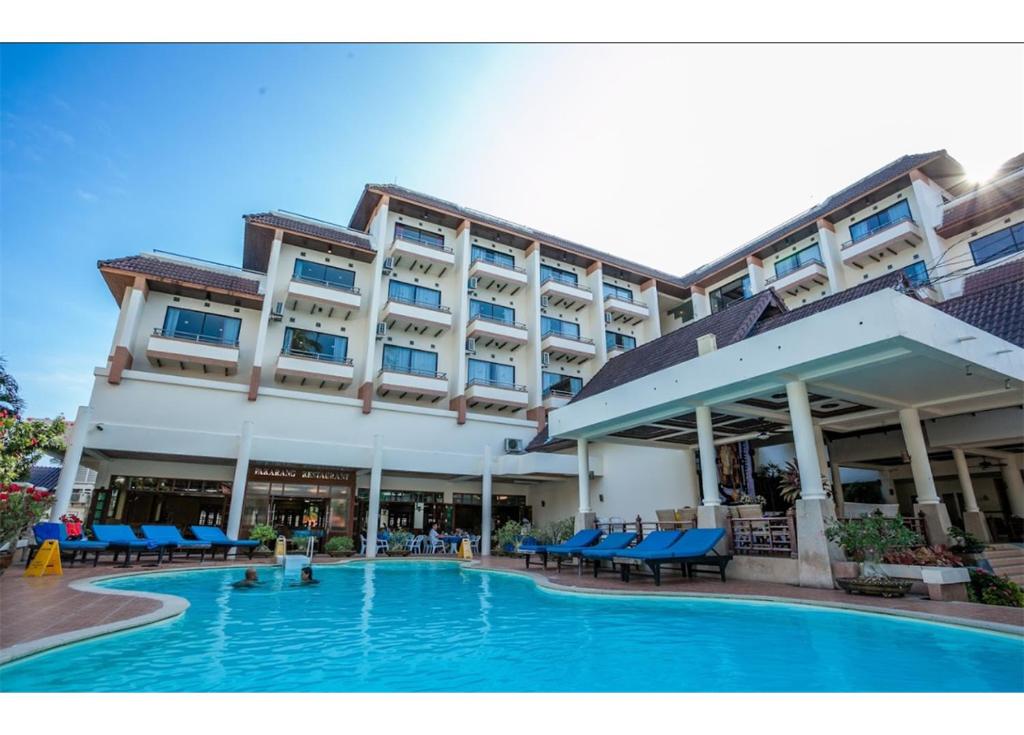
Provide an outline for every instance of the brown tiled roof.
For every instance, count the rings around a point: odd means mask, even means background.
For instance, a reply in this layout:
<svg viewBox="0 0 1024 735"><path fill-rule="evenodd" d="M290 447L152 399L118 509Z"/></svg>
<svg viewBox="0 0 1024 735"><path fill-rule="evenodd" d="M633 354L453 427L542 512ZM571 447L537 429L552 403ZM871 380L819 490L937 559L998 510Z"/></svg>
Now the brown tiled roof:
<svg viewBox="0 0 1024 735"><path fill-rule="evenodd" d="M367 236L339 227L334 226L326 222L321 223L301 216L291 217L286 213L278 211L244 215L243 219L248 223L264 225L284 229L324 241L351 246L372 252L373 248Z"/></svg>
<svg viewBox="0 0 1024 735"><path fill-rule="evenodd" d="M966 276L962 295L970 295L1007 282L1024 280L1024 259L1018 259L994 267L990 267Z"/></svg>
<svg viewBox="0 0 1024 735"><path fill-rule="evenodd" d="M138 255L106 260L100 260L97 264L100 269L111 269L132 272L190 285L204 286L242 294L258 295L260 284L258 280L238 275L233 275L162 258Z"/></svg>
<svg viewBox="0 0 1024 735"><path fill-rule="evenodd" d="M945 301L935 307L954 317L1016 345L1024 348L1024 261L1018 260L978 274L968 277L963 296Z"/></svg>
<svg viewBox="0 0 1024 735"><path fill-rule="evenodd" d="M942 224L935 231L942 237L950 237L960 234L977 225L1005 215L1015 210L1024 208L1024 175L1017 175L1014 179L998 180L979 189L975 195L953 205L944 211Z"/></svg>

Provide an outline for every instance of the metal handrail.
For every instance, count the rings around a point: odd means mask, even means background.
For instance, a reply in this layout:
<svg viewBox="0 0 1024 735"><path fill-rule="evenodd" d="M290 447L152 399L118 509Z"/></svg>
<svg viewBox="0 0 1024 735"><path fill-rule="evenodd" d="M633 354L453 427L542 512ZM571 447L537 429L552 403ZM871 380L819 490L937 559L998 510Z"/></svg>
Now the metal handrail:
<svg viewBox="0 0 1024 735"><path fill-rule="evenodd" d="M413 244L420 245L448 253L454 253L453 249L442 244L438 245L404 236L400 233L395 233L395 240L401 240Z"/></svg>
<svg viewBox="0 0 1024 735"><path fill-rule="evenodd" d="M153 335L165 338L191 342L211 344L217 346L232 347L236 348L240 345L238 340L229 341L222 338L216 338L203 335L177 332L172 330L166 330L162 328L154 328Z"/></svg>
<svg viewBox="0 0 1024 735"><path fill-rule="evenodd" d="M292 280L313 284L336 290L348 292L358 296L361 293L359 288L352 286L346 286L329 282L323 279L318 279L296 274L292 276Z"/></svg>
<svg viewBox="0 0 1024 735"><path fill-rule="evenodd" d="M549 388L542 391L542 398L550 397L571 398L576 394L575 392Z"/></svg>
<svg viewBox="0 0 1024 735"><path fill-rule="evenodd" d="M610 293L605 295L603 300L607 301L610 299L615 299L627 303L640 306L647 306L644 302L636 300L631 297L625 297L614 293Z"/></svg>
<svg viewBox="0 0 1024 735"><path fill-rule="evenodd" d="M549 329L540 336L542 340L547 337L552 335L586 344L594 344L594 339L564 334L555 330Z"/></svg>
<svg viewBox="0 0 1024 735"><path fill-rule="evenodd" d="M442 372L428 371L395 366L393 367L384 367L379 371L378 376L386 372L390 372L442 380L448 380L447 373Z"/></svg>
<svg viewBox="0 0 1024 735"><path fill-rule="evenodd" d="M528 328L525 323L523 323L512 321L507 321L492 317L486 316L481 314L478 314L471 316L469 322L479 319L484 321L524 330Z"/></svg>
<svg viewBox="0 0 1024 735"><path fill-rule="evenodd" d="M474 256L471 261L471 264L479 262L488 264L521 273L526 273L525 268L513 265L510 265L486 258L487 257Z"/></svg>
<svg viewBox="0 0 1024 735"><path fill-rule="evenodd" d="M327 355L288 348L283 348L281 354L283 355L333 363L350 366L354 365L353 359L348 357L338 358Z"/></svg>
<svg viewBox="0 0 1024 735"><path fill-rule="evenodd" d="M914 223L912 215L904 215L904 216L885 224L872 229L867 232L863 235L857 238L849 240L841 245L841 249L845 249L869 238L878 233L907 221Z"/></svg>
<svg viewBox="0 0 1024 735"><path fill-rule="evenodd" d="M435 304L414 299L408 299L400 296L390 295L388 297L388 301L416 306L416 307L429 309L443 313L450 313L450 308L446 306L438 304Z"/></svg>
<svg viewBox="0 0 1024 735"><path fill-rule="evenodd" d="M481 378L470 378L467 382L467 387L474 385L479 385L523 392L527 391L527 387L523 385Z"/></svg>
<svg viewBox="0 0 1024 735"><path fill-rule="evenodd" d="M543 286L549 282L553 281L565 285L567 285L582 291L591 292L591 288L573 281L566 277L561 277L554 275L549 275L541 282L541 286Z"/></svg>
<svg viewBox="0 0 1024 735"><path fill-rule="evenodd" d="M825 267L825 265L820 258L810 258L786 269L781 273L777 272L772 276L766 279L765 284L772 283L797 271L808 265L815 264Z"/></svg>

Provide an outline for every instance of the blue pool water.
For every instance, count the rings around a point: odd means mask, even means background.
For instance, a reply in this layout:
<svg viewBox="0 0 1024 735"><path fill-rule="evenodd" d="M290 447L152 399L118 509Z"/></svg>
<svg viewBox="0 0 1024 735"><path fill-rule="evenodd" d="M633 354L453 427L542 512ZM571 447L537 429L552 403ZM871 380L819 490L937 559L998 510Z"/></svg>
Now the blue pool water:
<svg viewBox="0 0 1024 735"><path fill-rule="evenodd" d="M451 563L387 563L317 569L320 586L299 588L287 585L278 571L260 570L267 583L258 589L235 590L229 585L242 574L239 569L138 576L105 583L110 587L176 594L190 599L191 608L174 621L66 647L0 668L0 691L896 691L1024 691L1024 640L1005 636L893 618L777 604L694 599L614 598L550 593L524 578L464 570Z"/></svg>

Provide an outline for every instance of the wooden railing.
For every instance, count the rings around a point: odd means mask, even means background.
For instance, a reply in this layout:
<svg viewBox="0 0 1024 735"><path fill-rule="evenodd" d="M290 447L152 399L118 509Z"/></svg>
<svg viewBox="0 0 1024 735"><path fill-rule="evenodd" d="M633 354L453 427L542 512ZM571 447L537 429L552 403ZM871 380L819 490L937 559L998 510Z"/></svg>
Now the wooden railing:
<svg viewBox="0 0 1024 735"><path fill-rule="evenodd" d="M785 556L797 558L797 541L795 519L792 515L780 517L746 519L736 518L730 519L730 525L733 554L751 556Z"/></svg>
<svg viewBox="0 0 1024 735"><path fill-rule="evenodd" d="M605 533L620 532L637 532L637 542L641 541L647 533L658 530L685 530L696 527L696 521L645 521L638 515L634 521L595 522L595 528L601 530Z"/></svg>

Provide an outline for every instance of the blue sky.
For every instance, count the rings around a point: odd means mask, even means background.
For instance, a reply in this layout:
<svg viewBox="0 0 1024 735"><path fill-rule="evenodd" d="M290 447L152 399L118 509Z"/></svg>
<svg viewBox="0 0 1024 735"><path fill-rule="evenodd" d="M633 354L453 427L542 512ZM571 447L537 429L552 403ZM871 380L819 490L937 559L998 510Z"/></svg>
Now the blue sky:
<svg viewBox="0 0 1024 735"><path fill-rule="evenodd" d="M970 65L949 65L966 47L515 46L163 45L152 46L6 45L0 49L0 248L0 351L21 383L30 415L72 414L87 401L94 367L104 364L116 318L116 305L96 270L95 261L159 248L238 265L241 255L242 213L281 207L345 224L364 183L385 180L429 192L681 274L721 254L901 154L944 147L970 168L983 171L1024 149L1024 67L1021 47L974 47ZM950 99L949 90L971 90L971 100Z"/></svg>

